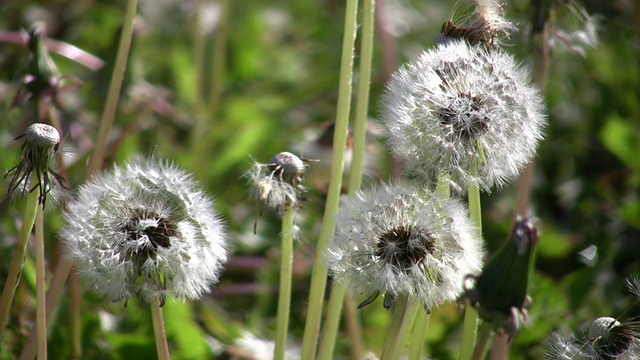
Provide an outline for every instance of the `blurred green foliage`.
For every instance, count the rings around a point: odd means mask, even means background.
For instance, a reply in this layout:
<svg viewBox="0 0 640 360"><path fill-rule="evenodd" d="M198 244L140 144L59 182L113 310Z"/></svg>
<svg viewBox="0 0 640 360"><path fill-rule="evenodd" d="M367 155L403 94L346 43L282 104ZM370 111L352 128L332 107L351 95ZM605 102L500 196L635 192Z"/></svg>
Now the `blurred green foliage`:
<svg viewBox="0 0 640 360"><path fill-rule="evenodd" d="M276 314L279 220L274 213L259 213L242 177L252 158L266 163L274 153L295 149L305 157L309 139L320 135L326 122L335 116L344 5L341 1L230 1L219 109L211 108L215 38L220 26L219 1L141 1L131 54L107 161L119 163L136 156L168 157L195 173L217 201L217 207L227 221L237 258L252 261L231 263L216 288L204 301L191 303L167 302L165 313L170 346L174 359L203 359L219 353L245 330L264 338L274 338ZM625 278L640 271L640 123L639 24L637 4L629 1L589 0L581 4L595 18L600 41L596 48L585 48L585 56L551 48L546 96L549 107L549 125L537 158L532 206L542 228L537 267L530 293L534 300L529 321L512 346L512 359L539 359L545 351L544 341L553 330L574 331L598 316L619 316L634 301L624 287ZM49 37L72 44L106 61L106 66L95 72L56 54L52 55L61 73L81 79L82 86L61 93L60 124L63 135L64 174L72 190L84 181L87 159L95 140L114 61L125 2L100 0L60 0L52 1L12 1L0 3L0 32L20 32L38 19L46 22ZM372 120L378 116L377 104L390 70L432 45L442 23L452 14L453 2L437 0L387 1L379 2L378 12L387 22L387 38L377 33L370 113ZM134 299L125 304L106 304L87 289L82 300L82 358L102 359L155 358L155 346L148 308ZM0 124L1 166L4 172L18 162L20 141L12 140L36 119L32 102L9 109L26 65L27 47L0 41L0 99L4 114ZM294 344L301 339L308 295L309 273L321 218L324 188L312 188L306 208L300 211L301 240L296 246L290 337ZM29 252L23 277L0 352L0 358L17 358L33 326L35 299L34 252ZM512 224L514 187L483 195L484 233L490 252L505 240ZM433 313L428 340L429 355L441 359L455 358L461 319L454 306L445 305ZM521 30L510 38L507 48L528 65L540 60L530 45L533 1L515 0L505 9ZM0 204L0 264L10 264L24 204L18 199ZM390 318L379 301L360 311L367 348L378 352ZM49 334L50 358L70 357L68 318L70 302L65 295ZM51 274L61 254L56 239L62 206L46 208L47 252ZM200 154L193 154L192 129L199 119L210 123ZM195 55L195 31L202 31L205 39L204 69L197 69ZM381 155L379 170L370 174L368 183L391 176L389 156ZM348 337L340 336L336 358L348 356ZM385 155L383 137L372 137L373 144ZM197 10L204 21L204 29L199 29L194 21ZM0 279L5 279L8 265L0 267ZM640 314L636 305L625 317ZM204 108L197 109L197 98L204 100ZM557 29L565 26L557 15Z"/></svg>

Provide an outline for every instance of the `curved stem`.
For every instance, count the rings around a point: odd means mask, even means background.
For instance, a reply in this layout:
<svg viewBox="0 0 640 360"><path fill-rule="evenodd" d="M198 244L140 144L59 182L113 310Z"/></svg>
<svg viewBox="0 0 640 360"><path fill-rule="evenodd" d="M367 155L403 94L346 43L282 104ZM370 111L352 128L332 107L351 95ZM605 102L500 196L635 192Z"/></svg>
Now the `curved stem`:
<svg viewBox="0 0 640 360"><path fill-rule="evenodd" d="M303 360L314 358L317 344L328 270L323 257L332 240L335 227L335 217L339 204L346 145L351 99L351 88L353 73L354 46L356 34L357 6L358 0L348 0L345 12L345 21L340 74L339 94L334 135L333 154L331 168L331 176L325 208L322 227L316 250L316 258L312 270L311 287L309 297L308 312L304 331L302 357Z"/></svg>
<svg viewBox="0 0 640 360"><path fill-rule="evenodd" d="M28 196L18 241L16 248L9 270L0 301L0 338L2 337L6 324L8 321L10 310L16 290L20 280L28 242L35 221L38 204L39 191L32 191Z"/></svg>
<svg viewBox="0 0 640 360"><path fill-rule="evenodd" d="M274 356L274 360L284 360L285 354L289 319L292 288L293 245L294 208L290 206L286 210L282 220L282 238L280 280L276 333Z"/></svg>

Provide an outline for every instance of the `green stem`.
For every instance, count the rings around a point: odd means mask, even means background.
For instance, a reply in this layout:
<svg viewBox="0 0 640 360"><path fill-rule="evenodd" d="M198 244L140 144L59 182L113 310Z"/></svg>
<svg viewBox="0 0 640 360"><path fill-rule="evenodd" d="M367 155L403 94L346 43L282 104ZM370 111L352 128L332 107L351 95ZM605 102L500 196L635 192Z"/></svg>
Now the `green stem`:
<svg viewBox="0 0 640 360"><path fill-rule="evenodd" d="M402 321L394 340L390 359L395 360L401 359L405 346L418 312L422 307L421 302L417 296L410 296L407 302L407 305L404 313L402 317Z"/></svg>
<svg viewBox="0 0 640 360"><path fill-rule="evenodd" d="M231 2L230 0L220 0L220 15L215 35L213 53L211 90L210 117L214 122L218 113L220 103L222 90L224 82L224 71L226 67L227 47ZM210 129L213 125L210 120Z"/></svg>
<svg viewBox="0 0 640 360"><path fill-rule="evenodd" d="M351 360L360 360L365 358L366 347L364 343L363 331L357 311L357 306L351 294L347 292L344 299L344 309L348 340L350 346Z"/></svg>
<svg viewBox="0 0 640 360"><path fill-rule="evenodd" d="M43 206L38 204L35 221L35 242L36 264L36 329L38 354L37 358L40 360L47 359L47 333L46 310L46 303L45 299L46 293L45 255L43 212Z"/></svg>
<svg viewBox="0 0 640 360"><path fill-rule="evenodd" d="M160 306L160 298L155 298L150 304L152 316L152 320L155 340L158 357L159 360L169 360L170 358L168 344L167 340L163 314L162 309Z"/></svg>
<svg viewBox="0 0 640 360"><path fill-rule="evenodd" d="M380 359L388 359L391 354L389 353L393 350L393 346L395 341L395 337L401 325L402 320L407 306L407 296L401 295L394 302L392 306L392 321L388 329L384 345L381 354Z"/></svg>
<svg viewBox="0 0 640 360"><path fill-rule="evenodd" d="M56 314L56 310L60 299L64 290L65 284L71 269L71 264L62 257L55 272L48 291L46 299L46 320L48 324L52 324L53 315ZM37 346L36 345L36 332L32 332L28 339L20 357L20 360L31 360L35 358Z"/></svg>
<svg viewBox="0 0 640 360"><path fill-rule="evenodd" d="M415 324L410 343L409 356L409 360L419 360L423 358L422 353L427 334L428 324L429 326L430 315L425 311L418 311L415 322Z"/></svg>
<svg viewBox="0 0 640 360"><path fill-rule="evenodd" d="M294 216L295 212L293 207L289 206L285 212L282 221L282 244L281 253L282 251L280 274L280 285L278 305L277 322L274 355L274 360L284 360L286 347L292 287L293 246L293 236Z"/></svg>
<svg viewBox="0 0 640 360"><path fill-rule="evenodd" d="M73 359L82 359L82 291L78 277L72 277L69 279L69 302L70 300L69 318L70 326L69 324L70 358Z"/></svg>
<svg viewBox="0 0 640 360"><path fill-rule="evenodd" d="M459 360L467 360L471 359L476 338L478 314L469 301L466 302L464 322L462 343ZM480 192L478 186L473 185L468 188L468 195L469 211L471 220L477 227L480 237L482 234L482 226L481 207ZM478 166L477 161L474 161L471 170L472 175L476 175L478 172Z"/></svg>
<svg viewBox="0 0 640 360"><path fill-rule="evenodd" d="M366 0L364 4L362 24L362 41L360 53L360 62L359 71L360 75L356 105L353 145L353 151L349 182L349 195L353 196L361 187L366 145L366 129L368 114L373 43L375 19L375 0ZM328 359L332 356L340 322L340 316L342 312L342 307L345 302L346 284L333 284L326 316L326 323L321 345L319 358ZM364 348L363 341L360 336L351 333L353 340L358 344L352 344L353 349ZM349 323L358 326L359 320L355 311L345 312L345 316L350 316ZM355 358L361 358L362 354L355 353Z"/></svg>
<svg viewBox="0 0 640 360"><path fill-rule="evenodd" d="M0 338L1 338L8 320L11 306L21 275L25 257L28 241L35 221L38 204L39 191L30 192L28 196L25 211L17 245L9 270L0 301Z"/></svg>
<svg viewBox="0 0 640 360"><path fill-rule="evenodd" d="M476 344L473 354L473 360L483 360L487 345L491 336L491 327L488 323L484 322L480 327L480 332Z"/></svg>
<svg viewBox="0 0 640 360"><path fill-rule="evenodd" d="M346 5L343 43L341 60L339 93L334 134L333 154L331 166L331 175L323 219L323 223L316 249L316 258L312 270L308 310L303 339L302 360L314 359L318 338L328 269L324 257L325 253L332 240L335 229L335 217L339 204L346 145L351 99L351 89L353 73L354 46L356 34L357 8L358 0L348 0Z"/></svg>
<svg viewBox="0 0 640 360"><path fill-rule="evenodd" d="M111 79L105 106L100 125L99 132L94 151L89 163L88 170L89 175L99 170L102 166L106 151L109 136L114 120L117 109L127 64L132 38L138 0L128 0L123 25L117 56Z"/></svg>
<svg viewBox="0 0 640 360"><path fill-rule="evenodd" d="M340 320L340 315L344 301L343 301L346 293L347 287L345 283L339 282L333 284L327 310L327 317L322 339L319 350L318 359L323 360L328 360L332 359Z"/></svg>

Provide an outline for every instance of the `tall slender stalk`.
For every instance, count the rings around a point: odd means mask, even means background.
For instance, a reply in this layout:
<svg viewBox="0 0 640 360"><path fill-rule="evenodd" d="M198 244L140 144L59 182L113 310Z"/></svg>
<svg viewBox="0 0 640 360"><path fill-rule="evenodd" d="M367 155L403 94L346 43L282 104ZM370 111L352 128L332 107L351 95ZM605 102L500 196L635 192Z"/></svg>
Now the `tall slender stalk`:
<svg viewBox="0 0 640 360"><path fill-rule="evenodd" d="M404 351L406 342L409 337L417 312L421 310L421 300L415 295L409 297L405 311L402 317L402 321L397 333L394 338L394 342L392 347L390 359L395 360L401 359L403 351Z"/></svg>
<svg viewBox="0 0 640 360"><path fill-rule="evenodd" d="M409 360L418 360L422 359L422 354L427 333L429 323L430 319L430 315L425 311L418 311L416 316L414 329L412 335L410 342L409 356Z"/></svg>
<svg viewBox="0 0 640 360"><path fill-rule="evenodd" d="M46 297L46 318L47 324L51 324L53 317L56 313L59 301L62 295L66 281L71 269L70 262L61 260L59 265L57 266ZM31 360L35 358L37 346L36 345L36 332L32 332L29 337L19 359L22 360Z"/></svg>
<svg viewBox="0 0 640 360"><path fill-rule="evenodd" d="M364 5L362 23L362 40L360 54L359 78L354 128L353 151L349 182L349 195L353 196L361 187L366 144L366 129L368 113L373 45L375 18L375 0L365 0ZM332 288L326 318L326 322L319 354L319 359L331 359L334 350L342 307L345 302L345 296L347 288L345 284L335 283ZM362 358L363 354L353 354L357 358ZM357 317L350 322L358 324ZM344 314L352 314L356 316L355 311ZM351 344L357 348L360 344ZM353 340L361 342L360 338Z"/></svg>
<svg viewBox="0 0 640 360"><path fill-rule="evenodd" d="M284 360L286 347L290 309L292 286L293 247L293 235L294 217L295 211L293 206L289 206L285 212L282 221L282 240L281 251L282 253L281 260L279 293L276 334L274 353L274 360Z"/></svg>
<svg viewBox="0 0 640 360"><path fill-rule="evenodd" d="M307 318L304 331L302 357L303 360L314 358L318 339L328 269L323 257L333 238L335 227L335 221L334 217L339 205L341 187L348 127L349 116L351 101L351 88L353 73L354 46L356 34L357 6L358 0L348 0L345 11L345 20L340 75L339 94L334 135L333 154L331 168L331 176L323 219L323 224L316 249L316 259L313 266Z"/></svg>
<svg viewBox="0 0 640 360"><path fill-rule="evenodd" d="M35 221L38 204L39 191L32 191L28 196L18 241L16 248L9 270L0 301L0 338L2 337L6 324L8 321L10 310L17 287L20 280L28 242Z"/></svg>
<svg viewBox="0 0 640 360"><path fill-rule="evenodd" d="M47 334L46 311L46 284L45 261L44 225L43 222L43 206L38 204L35 221L35 242L36 264L36 330L38 354L37 358L40 360L47 360Z"/></svg>
<svg viewBox="0 0 640 360"><path fill-rule="evenodd" d="M478 314L469 301L468 299L466 302L462 342L459 359L462 360L469 360L472 356L476 338L478 318ZM482 226L481 207L480 192L478 187L471 185L468 190L468 199L470 218L477 227L480 237L482 234ZM474 160L470 174L477 175L478 171L478 162Z"/></svg>
<svg viewBox="0 0 640 360"><path fill-rule="evenodd" d="M138 0L128 0L118 50L103 114L101 120L98 136L94 150L88 165L87 178L102 167L106 151L109 134L112 128L117 109L125 73L127 66L128 58L131 45Z"/></svg>
<svg viewBox="0 0 640 360"><path fill-rule="evenodd" d="M383 346L381 354L380 359L389 359L394 346L396 336L398 332L402 322L403 317L406 310L408 298L404 295L400 295L394 302L392 306L392 321L387 331L385 342Z"/></svg>
<svg viewBox="0 0 640 360"><path fill-rule="evenodd" d="M156 346L158 357L159 360L169 360L170 356L169 351L162 309L160 305L160 300L156 297L150 304L151 310L153 327Z"/></svg>

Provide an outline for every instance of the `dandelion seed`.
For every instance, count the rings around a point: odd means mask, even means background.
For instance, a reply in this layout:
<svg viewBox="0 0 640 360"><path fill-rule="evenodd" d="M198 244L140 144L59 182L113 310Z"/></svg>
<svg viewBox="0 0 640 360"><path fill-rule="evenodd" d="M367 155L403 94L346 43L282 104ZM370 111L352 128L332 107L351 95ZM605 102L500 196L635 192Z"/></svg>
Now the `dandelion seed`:
<svg viewBox="0 0 640 360"><path fill-rule="evenodd" d="M435 183L440 174L448 174L455 189L461 192L474 184L487 191L496 186L501 186L518 175L519 171L531 160L539 143L546 120L543 110L544 106L538 90L529 84L529 72L518 66L511 56L499 50L489 52L477 46L471 46L463 41L454 41L424 53L415 61L404 66L396 72L388 84L383 100L382 119L389 133L389 144L395 156L404 162L408 174ZM470 170L475 162L479 168L477 175Z"/></svg>
<svg viewBox="0 0 640 360"><path fill-rule="evenodd" d="M66 223L62 231L62 236L68 259L77 266L80 276L90 284L98 293L115 302L134 296L149 302L158 297L162 305L168 294L180 299L197 299L216 282L223 264L227 261L227 248L225 228L222 221L213 209L214 203L200 188L191 176L170 163L153 159L144 161L135 161L93 177L90 182L81 187L77 200L72 202L65 217Z"/></svg>
<svg viewBox="0 0 640 360"><path fill-rule="evenodd" d="M400 295L417 295L427 310L446 301L455 300L462 290L464 274L480 271L482 252L482 239L475 237L476 232L460 202L454 199L440 199L434 193L419 190L405 183L384 184L359 194L343 203L337 215L335 239L328 252L329 267L337 281L344 281L359 295L370 295L360 306L373 302L380 293L385 295L384 307L391 306L392 301Z"/></svg>
<svg viewBox="0 0 640 360"><path fill-rule="evenodd" d="M504 11L501 5L495 0L475 0L477 6L472 15L460 25L455 25L453 20L449 20L443 24L441 32L436 38L436 43L441 44L459 39L464 39L473 45L483 44L487 49L492 48L499 40L500 36L509 36L511 32L515 30L515 26L504 18Z"/></svg>
<svg viewBox="0 0 640 360"><path fill-rule="evenodd" d="M26 130L24 134L16 139L24 137L25 141L22 147L22 157L19 163L11 169L5 174L5 178L12 174L8 187L8 195L14 197L21 194L33 191L39 188L39 203L45 205L46 203L46 197L51 188L49 175L53 176L56 181L63 187L64 179L52 169L51 163L53 155L57 151L60 140L60 136L57 130L53 127L49 125L40 123L30 125Z"/></svg>

